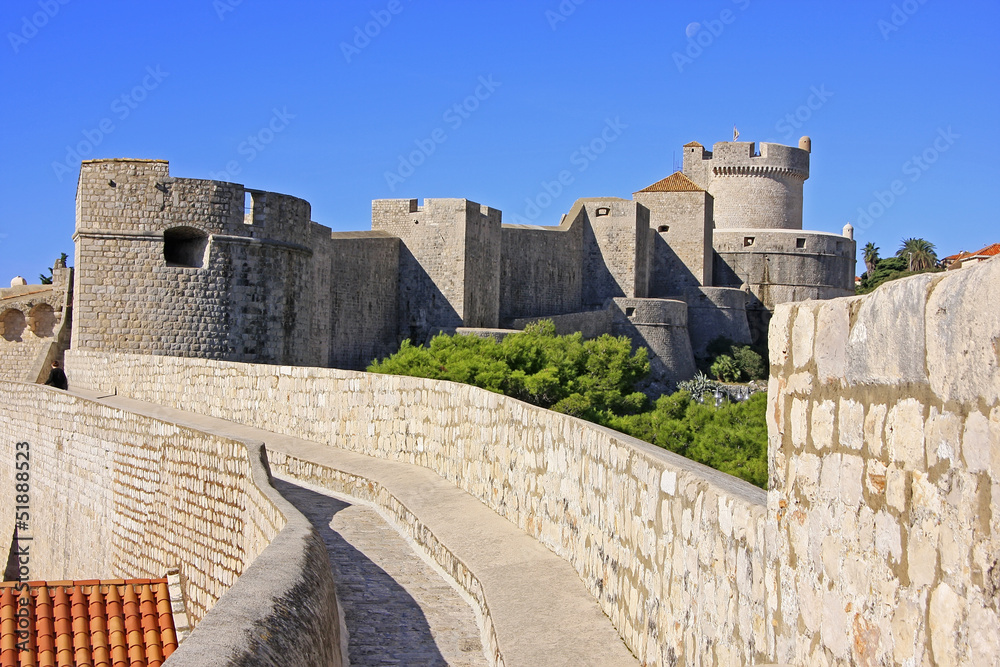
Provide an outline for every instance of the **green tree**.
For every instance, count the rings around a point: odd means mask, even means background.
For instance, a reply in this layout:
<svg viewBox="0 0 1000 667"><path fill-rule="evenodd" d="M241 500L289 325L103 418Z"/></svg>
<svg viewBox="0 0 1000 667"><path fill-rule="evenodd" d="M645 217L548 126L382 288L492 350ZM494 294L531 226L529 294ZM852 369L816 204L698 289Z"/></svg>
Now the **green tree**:
<svg viewBox="0 0 1000 667"><path fill-rule="evenodd" d="M738 380L740 376L740 370L732 356L726 355L720 355L712 365L710 371L718 380L726 382L734 382Z"/></svg>
<svg viewBox="0 0 1000 667"><path fill-rule="evenodd" d="M48 267L49 275L39 274L40 284L45 285L52 284L54 267ZM63 266L67 265L65 263L68 256L66 253L61 253L61 265Z"/></svg>
<svg viewBox="0 0 1000 667"><path fill-rule="evenodd" d="M937 261L937 258L934 244L921 238L908 238L902 240L900 248L895 255L906 260L909 271L919 271L934 267Z"/></svg>
<svg viewBox="0 0 1000 667"><path fill-rule="evenodd" d="M866 273L871 274L874 270L876 265L879 260L879 248L871 242L868 242L863 249L863 258L866 268Z"/></svg>
<svg viewBox="0 0 1000 667"><path fill-rule="evenodd" d="M737 476L763 488L767 481L767 439L765 419L766 396L760 393L741 403L699 404L686 390L659 397L652 408L644 394L634 391L635 386L650 370L645 348L633 352L628 338L607 335L584 342L580 333L558 337L551 321L541 321L500 341L468 335L436 335L427 346L415 346L405 340L396 354L370 365L368 371L464 382L512 396L534 404L602 424ZM762 360L747 347L721 342L716 347L742 353L752 362ZM730 366L728 373L739 375L740 367L733 358L724 353L717 358ZM690 386L704 388L708 379L700 378Z"/></svg>

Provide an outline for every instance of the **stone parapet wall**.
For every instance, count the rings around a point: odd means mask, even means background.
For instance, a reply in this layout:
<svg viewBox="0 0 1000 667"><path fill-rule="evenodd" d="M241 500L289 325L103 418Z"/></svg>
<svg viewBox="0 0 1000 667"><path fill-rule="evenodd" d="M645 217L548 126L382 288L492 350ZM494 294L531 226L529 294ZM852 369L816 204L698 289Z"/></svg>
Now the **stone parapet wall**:
<svg viewBox="0 0 1000 667"><path fill-rule="evenodd" d="M584 217L583 203L577 202L559 226L501 225L500 287L499 320L524 318L539 314L557 315L581 310L583 275L582 252Z"/></svg>
<svg viewBox="0 0 1000 667"><path fill-rule="evenodd" d="M584 339L595 338L607 333L611 333L613 318L613 314L611 308L604 308L599 310L568 313L560 315L541 316L515 319L508 322L511 328L521 330L530 324L542 320L549 320L553 322L558 335L567 335L580 332Z"/></svg>
<svg viewBox="0 0 1000 667"><path fill-rule="evenodd" d="M5 399L0 405L0 498L7 509L19 504L14 455L27 450L30 467L28 530L20 529L21 546L29 549L28 576L33 580L158 577L179 567L186 611L197 630L185 640L171 661L180 665L251 665L279 664L263 658L280 654L302 658L293 664L317 665L339 664L339 645L334 652L322 647L339 632L336 601L326 550L305 519L270 486L261 445L204 433L44 387L22 383L0 382ZM13 530L13 511L0 516L0 535L9 536Z"/></svg>
<svg viewBox="0 0 1000 667"><path fill-rule="evenodd" d="M53 283L45 285L38 284L13 286L9 288L0 288L0 380L36 382L45 380L48 376L50 363L55 359L61 359L62 352L68 343L72 292L72 268L53 268Z"/></svg>
<svg viewBox="0 0 1000 667"><path fill-rule="evenodd" d="M771 323L770 348L772 375L769 391L770 482L768 495L769 533L769 552L779 595L768 600L778 639L776 659L797 664L1000 665L1000 414L1000 311L990 306L1000 288L1000 261L995 260L956 275L925 275L886 284L868 296L779 306Z"/></svg>
<svg viewBox="0 0 1000 667"><path fill-rule="evenodd" d="M633 652L647 664L738 664L761 660L771 654L774 634L764 620L766 590L774 589L764 573L764 492L746 483L621 434L476 388L447 382L311 368L263 366L204 360L73 351L67 355L71 380L95 388L112 388L143 400L218 417L372 455L421 465L433 470L487 504L567 560L578 571Z"/></svg>
<svg viewBox="0 0 1000 667"><path fill-rule="evenodd" d="M717 337L724 337L736 343L746 344L751 342L752 338L747 313L747 294L741 290L721 287L697 287L684 290L684 299L688 307L688 329L694 354L699 357L707 356L706 346Z"/></svg>
<svg viewBox="0 0 1000 667"><path fill-rule="evenodd" d="M772 310L779 303L812 299L826 299L852 295L854 288L856 242L851 238L837 234L794 230L764 230L748 229L717 229L714 233L714 245L717 257L714 267L714 282L715 286L736 288L746 285L765 308Z"/></svg>

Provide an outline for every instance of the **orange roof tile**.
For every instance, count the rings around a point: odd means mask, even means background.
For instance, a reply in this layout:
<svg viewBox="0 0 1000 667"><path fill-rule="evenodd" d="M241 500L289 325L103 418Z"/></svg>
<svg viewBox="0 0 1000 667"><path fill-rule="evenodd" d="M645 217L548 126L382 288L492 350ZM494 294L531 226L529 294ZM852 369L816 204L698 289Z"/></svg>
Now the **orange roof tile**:
<svg viewBox="0 0 1000 667"><path fill-rule="evenodd" d="M704 148L704 146L698 142L696 141L692 141L682 146L686 148L689 147L700 147Z"/></svg>
<svg viewBox="0 0 1000 667"><path fill-rule="evenodd" d="M703 192L704 190L692 181L685 175L681 172L675 172L669 176L639 191L640 192Z"/></svg>
<svg viewBox="0 0 1000 667"><path fill-rule="evenodd" d="M27 665L42 667L89 665L96 667L159 667L176 648L177 643L166 578L156 579L59 581L55 582L32 581L23 585L16 582L0 582L0 667ZM17 611L27 607L27 636L18 636Z"/></svg>
<svg viewBox="0 0 1000 667"><path fill-rule="evenodd" d="M974 253L970 253L970 256L995 256L1000 254L1000 243L996 243L988 246Z"/></svg>

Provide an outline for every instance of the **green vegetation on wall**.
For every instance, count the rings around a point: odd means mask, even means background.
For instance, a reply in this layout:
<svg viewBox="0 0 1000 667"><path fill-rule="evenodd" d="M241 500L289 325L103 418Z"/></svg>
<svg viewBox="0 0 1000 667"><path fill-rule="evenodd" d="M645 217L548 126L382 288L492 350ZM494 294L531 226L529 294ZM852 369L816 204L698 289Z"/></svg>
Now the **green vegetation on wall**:
<svg viewBox="0 0 1000 667"><path fill-rule="evenodd" d="M701 404L684 391L661 397L653 404L635 387L650 371L645 347L633 352L628 338L605 335L586 342L579 333L559 337L551 320L529 325L524 331L505 337L502 341L470 335L436 335L427 346L415 346L406 340L396 354L371 364L367 371L453 381L469 384L604 425L665 448L765 488L767 479L765 394L757 394L745 402L717 406ZM764 362L748 348L742 365ZM744 367L729 356L736 373Z"/></svg>

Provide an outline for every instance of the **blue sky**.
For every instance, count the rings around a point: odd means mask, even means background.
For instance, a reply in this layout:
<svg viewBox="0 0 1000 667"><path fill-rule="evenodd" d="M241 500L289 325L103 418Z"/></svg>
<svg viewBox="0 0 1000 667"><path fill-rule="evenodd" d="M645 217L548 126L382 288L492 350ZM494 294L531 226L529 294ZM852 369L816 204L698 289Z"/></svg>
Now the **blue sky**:
<svg viewBox="0 0 1000 667"><path fill-rule="evenodd" d="M369 229L371 199L393 197L465 197L503 210L505 221L556 224L578 196L625 196L671 173L683 143L729 141L735 123L743 140L796 144L803 133L813 137L812 174L805 186L805 228L838 232L848 220L858 227L859 248L870 240L890 255L905 236L925 237L944 255L1000 241L1000 227L991 197L997 190L1000 143L1000 3L932 0L813 2L797 0L708 0L689 2L367 0L355 2L267 2L263 0L179 0L169 3L68 0L6 0L0 7L0 74L3 92L0 149L0 282L20 273L33 282L61 251L73 254L74 199L80 159L119 157L168 159L173 176L229 180L308 199L314 220L337 230ZM570 183L554 185L562 171L570 171Z"/></svg>

